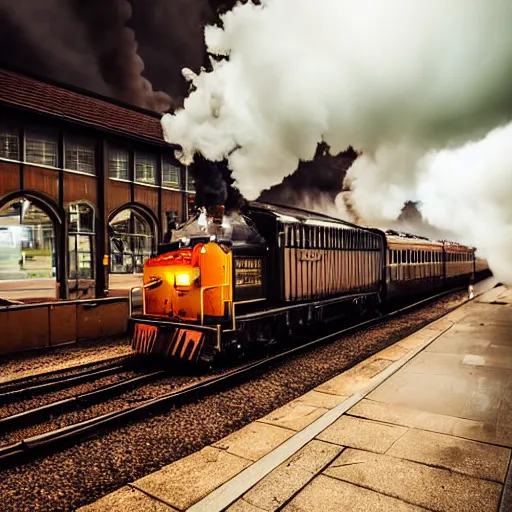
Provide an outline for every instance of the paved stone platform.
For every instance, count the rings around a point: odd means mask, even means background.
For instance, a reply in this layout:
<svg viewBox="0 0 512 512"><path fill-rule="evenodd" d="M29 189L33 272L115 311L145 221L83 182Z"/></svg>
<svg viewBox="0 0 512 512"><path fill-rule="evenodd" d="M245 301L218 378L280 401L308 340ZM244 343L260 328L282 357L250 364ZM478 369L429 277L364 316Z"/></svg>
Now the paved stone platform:
<svg viewBox="0 0 512 512"><path fill-rule="evenodd" d="M510 498L512 425L512 291L500 286L480 295L476 299L268 415L194 454L130 484L81 510L85 512L114 511L204 511L255 512L281 510L288 512L331 511L508 511L512 509Z"/></svg>

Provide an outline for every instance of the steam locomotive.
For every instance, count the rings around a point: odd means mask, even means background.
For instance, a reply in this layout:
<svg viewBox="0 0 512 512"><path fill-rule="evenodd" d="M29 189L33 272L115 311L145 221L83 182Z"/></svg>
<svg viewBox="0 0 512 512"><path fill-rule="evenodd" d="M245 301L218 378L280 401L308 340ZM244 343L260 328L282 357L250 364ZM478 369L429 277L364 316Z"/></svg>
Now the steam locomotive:
<svg viewBox="0 0 512 512"><path fill-rule="evenodd" d="M243 212L224 213L222 209L203 210L181 228L173 231L171 241L159 246L157 255L145 262L143 278L143 314L134 314L130 306L130 332L132 348L137 353L172 357L189 361L210 363L218 357L231 353L246 352L303 334L306 330L348 317L352 318L415 295L432 294L447 288L470 284L476 275L488 270L486 262L475 257L475 249L454 243L433 241L412 235L363 227L318 213L261 202L251 202Z"/></svg>

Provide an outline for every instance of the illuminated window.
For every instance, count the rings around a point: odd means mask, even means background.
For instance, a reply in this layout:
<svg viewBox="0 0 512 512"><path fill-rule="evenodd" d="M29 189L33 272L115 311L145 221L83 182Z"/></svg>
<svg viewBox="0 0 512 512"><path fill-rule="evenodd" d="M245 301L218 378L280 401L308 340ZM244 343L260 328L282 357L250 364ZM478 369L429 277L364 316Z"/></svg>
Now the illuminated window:
<svg viewBox="0 0 512 512"><path fill-rule="evenodd" d="M156 156L149 154L137 153L135 159L135 181L150 184L155 184L156 180L156 169L157 165Z"/></svg>
<svg viewBox="0 0 512 512"><path fill-rule="evenodd" d="M170 158L164 158L162 168L162 184L165 186L175 188L180 188L181 182L181 169L178 165L174 164Z"/></svg>
<svg viewBox="0 0 512 512"><path fill-rule="evenodd" d="M128 151L118 148L113 147L108 149L108 169L109 177L117 179L130 180L129 171L129 156Z"/></svg>

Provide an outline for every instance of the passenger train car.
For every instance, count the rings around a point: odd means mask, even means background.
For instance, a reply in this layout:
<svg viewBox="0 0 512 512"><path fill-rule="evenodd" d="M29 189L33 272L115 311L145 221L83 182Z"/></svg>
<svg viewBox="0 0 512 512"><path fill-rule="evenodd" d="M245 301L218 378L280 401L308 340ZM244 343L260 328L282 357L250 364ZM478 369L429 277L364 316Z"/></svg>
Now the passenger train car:
<svg viewBox="0 0 512 512"><path fill-rule="evenodd" d="M156 256L145 263L143 281L143 312L137 316L130 310L132 349L138 353L170 356L191 361L210 362L220 355L231 352L245 352L289 339L319 325L357 315L414 294L429 293L458 284L469 284L475 272L474 249L446 242L435 242L415 236L361 227L335 218L312 212L254 201L242 212L224 214L222 209L203 211L181 228L173 232L171 242L161 245Z"/></svg>

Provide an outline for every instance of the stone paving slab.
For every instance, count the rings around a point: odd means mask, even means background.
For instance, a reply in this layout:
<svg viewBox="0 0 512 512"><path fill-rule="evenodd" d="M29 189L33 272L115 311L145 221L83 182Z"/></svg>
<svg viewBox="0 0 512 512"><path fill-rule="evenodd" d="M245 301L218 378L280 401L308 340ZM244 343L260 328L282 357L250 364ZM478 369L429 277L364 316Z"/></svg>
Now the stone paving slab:
<svg viewBox="0 0 512 512"><path fill-rule="evenodd" d="M249 503L243 499L239 499L232 505L228 508L227 507L226 512L261 512L264 510L260 508L255 506L250 503Z"/></svg>
<svg viewBox="0 0 512 512"><path fill-rule="evenodd" d="M474 308L472 314L460 320L460 325L485 326L492 325L494 324L502 326L512 326L512 309L508 306L497 306L489 304L479 304L477 309Z"/></svg>
<svg viewBox="0 0 512 512"><path fill-rule="evenodd" d="M407 428L393 425L388 425L381 423L344 415L321 433L317 438L324 441L344 446L366 450L379 453L384 453L402 436L406 433Z"/></svg>
<svg viewBox="0 0 512 512"><path fill-rule="evenodd" d="M510 328L505 326L485 326L487 327L468 325L463 325L457 324L451 329L445 333L442 339L437 339L427 348L427 352L451 353L455 354L460 353L464 354L468 353L479 354L487 350L491 347L508 346L512 346L512 340L510 334Z"/></svg>
<svg viewBox="0 0 512 512"><path fill-rule="evenodd" d="M478 478L496 481L503 484L505 478L511 453L509 449L459 438L451 436L414 429L410 429L399 439L393 445L386 453L388 455L450 470Z"/></svg>
<svg viewBox="0 0 512 512"><path fill-rule="evenodd" d="M440 333L439 330L435 330L430 328L430 326L427 326L419 331L397 342L397 344L401 347L411 350L415 349L421 346L425 343L438 337Z"/></svg>
<svg viewBox="0 0 512 512"><path fill-rule="evenodd" d="M224 451L209 446L198 452L177 461L152 474L135 481L132 486L161 501L180 510L184 510L250 465L250 461Z"/></svg>
<svg viewBox="0 0 512 512"><path fill-rule="evenodd" d="M420 373L420 374L399 372L389 379L380 387L367 396L371 400L414 408L421 406L422 410L434 413L478 421L483 421L489 424L496 424L499 410L500 389L504 383L498 378L478 379L476 375L460 375Z"/></svg>
<svg viewBox="0 0 512 512"><path fill-rule="evenodd" d="M450 435L471 440L493 443L497 443L497 438L495 432L485 429L484 423L476 421L459 418L452 416L433 413L399 405L379 402L368 399L364 399L348 411L348 414L377 421L421 429L433 432Z"/></svg>
<svg viewBox="0 0 512 512"><path fill-rule="evenodd" d="M287 461L262 480L241 498L246 502L268 512L276 510L292 497L311 480L326 466L339 455L343 447L315 440L308 444Z"/></svg>
<svg viewBox="0 0 512 512"><path fill-rule="evenodd" d="M325 393L343 396L350 396L361 391L367 386L371 379L380 373L393 363L391 360L379 359L372 359L347 371L317 387L316 390Z"/></svg>
<svg viewBox="0 0 512 512"><path fill-rule="evenodd" d="M296 431L301 430L323 415L329 409L316 407L297 401L293 401L273 411L266 416L258 420L260 422L266 423L290 429Z"/></svg>
<svg viewBox="0 0 512 512"><path fill-rule="evenodd" d="M323 472L327 475L416 505L436 511L449 512L495 512L499 503L502 487L498 483L478 479L441 469L384 455L357 450L347 449Z"/></svg>
<svg viewBox="0 0 512 512"><path fill-rule="evenodd" d="M344 401L349 397L345 395L336 395L320 392L317 390L313 390L303 395L295 400L293 402L299 402L307 404L316 407L328 409L332 409Z"/></svg>
<svg viewBox="0 0 512 512"><path fill-rule="evenodd" d="M229 435L217 442L213 444L214 447L225 450L229 453L242 457L249 460L256 461L280 445L294 434L292 430L256 421Z"/></svg>
<svg viewBox="0 0 512 512"><path fill-rule="evenodd" d="M87 506L81 507L77 512L169 512L177 512L176 509L166 505L161 502L150 497L138 490L128 486L126 486Z"/></svg>
<svg viewBox="0 0 512 512"><path fill-rule="evenodd" d="M339 512L343 511L352 512L419 512L427 509L412 505L391 497L386 496L352 484L320 475L294 498L283 510L283 512Z"/></svg>

